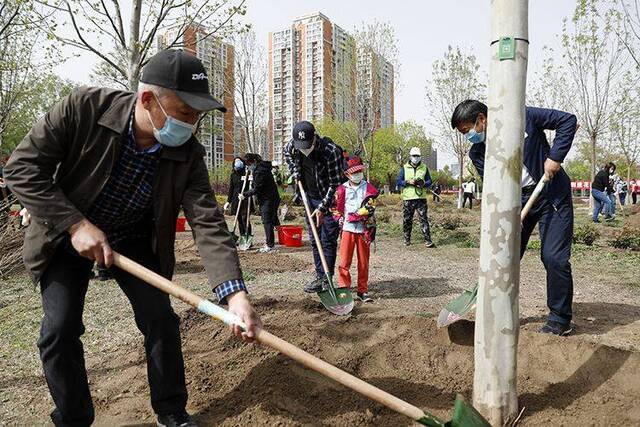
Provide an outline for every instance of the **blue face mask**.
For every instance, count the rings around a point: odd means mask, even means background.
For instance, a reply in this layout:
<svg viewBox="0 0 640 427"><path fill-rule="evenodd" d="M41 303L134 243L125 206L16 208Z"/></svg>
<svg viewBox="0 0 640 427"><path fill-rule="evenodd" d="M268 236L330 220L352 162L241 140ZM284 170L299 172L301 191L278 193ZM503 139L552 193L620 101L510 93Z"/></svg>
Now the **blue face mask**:
<svg viewBox="0 0 640 427"><path fill-rule="evenodd" d="M466 139L472 143L474 144L481 143L485 141L485 132L478 132L474 129L476 128L471 128L467 134L465 134Z"/></svg>
<svg viewBox="0 0 640 427"><path fill-rule="evenodd" d="M147 113L150 123L152 124L154 136L158 142L165 146L176 147L185 143L192 137L194 126L176 119L166 113L156 96L156 100L166 118L163 128L158 130L155 126L151 118L149 111L147 109Z"/></svg>
<svg viewBox="0 0 640 427"><path fill-rule="evenodd" d="M244 168L244 164L240 159L236 159L234 162L234 169L239 170L245 169Z"/></svg>

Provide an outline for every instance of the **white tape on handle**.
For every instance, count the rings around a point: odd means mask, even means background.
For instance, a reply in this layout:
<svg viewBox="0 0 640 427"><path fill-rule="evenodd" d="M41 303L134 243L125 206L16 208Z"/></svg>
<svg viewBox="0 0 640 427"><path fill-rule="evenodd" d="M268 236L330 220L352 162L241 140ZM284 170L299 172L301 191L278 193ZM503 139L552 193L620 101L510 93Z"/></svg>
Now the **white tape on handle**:
<svg viewBox="0 0 640 427"><path fill-rule="evenodd" d="M233 314L219 306L203 298L198 305L198 311L211 316L217 319L222 321L228 325L236 324L245 330L247 329L245 323L241 321L239 317Z"/></svg>

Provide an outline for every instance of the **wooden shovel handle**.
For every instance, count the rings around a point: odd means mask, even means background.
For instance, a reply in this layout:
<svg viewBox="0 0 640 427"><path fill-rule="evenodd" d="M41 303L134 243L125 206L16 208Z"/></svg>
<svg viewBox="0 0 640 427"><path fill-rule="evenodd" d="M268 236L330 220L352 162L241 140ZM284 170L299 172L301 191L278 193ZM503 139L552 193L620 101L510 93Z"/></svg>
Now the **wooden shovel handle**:
<svg viewBox="0 0 640 427"><path fill-rule="evenodd" d="M238 220L241 207L241 202L242 201L238 200L238 206L236 210L235 218L234 219L233 229L232 233L236 233L235 232L237 225ZM249 171L247 170L244 177L243 184L241 189L241 193L244 193L245 187L249 179Z"/></svg>
<svg viewBox="0 0 640 427"><path fill-rule="evenodd" d="M300 191L301 196L305 210L309 223L315 242L323 267L325 274L329 276L329 272L328 263L326 259L314 220L309 205L307 196L301 181L297 179L297 184Z"/></svg>
<svg viewBox="0 0 640 427"><path fill-rule="evenodd" d="M426 414L420 409L354 376L320 359L264 330L259 330L256 337L257 341L276 350L309 368L401 414L418 421ZM226 323L237 323L244 327L239 318L231 313L188 290L173 283L165 278L114 251L114 265L166 293L173 296L207 314Z"/></svg>
<svg viewBox="0 0 640 427"><path fill-rule="evenodd" d="M521 211L521 223L525 219L527 215L537 200L537 199L545 186L549 181L545 174L543 176L536 186L533 192L529 198L527 202Z"/></svg>

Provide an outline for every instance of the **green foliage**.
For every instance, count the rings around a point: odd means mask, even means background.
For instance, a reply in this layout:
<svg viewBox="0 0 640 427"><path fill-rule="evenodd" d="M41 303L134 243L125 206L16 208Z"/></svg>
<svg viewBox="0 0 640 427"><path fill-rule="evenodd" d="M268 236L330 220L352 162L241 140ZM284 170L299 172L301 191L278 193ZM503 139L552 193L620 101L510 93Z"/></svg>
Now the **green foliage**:
<svg viewBox="0 0 640 427"><path fill-rule="evenodd" d="M67 95L72 91L74 84L70 81L64 80L52 73L39 76L33 76L33 84L26 92L22 92L16 101L7 125L2 134L2 151L6 153L10 153L24 137L39 118L54 106L54 104Z"/></svg>
<svg viewBox="0 0 640 427"><path fill-rule="evenodd" d="M463 225L463 220L458 216L445 214L437 220L436 225L446 230L455 230Z"/></svg>
<svg viewBox="0 0 640 427"><path fill-rule="evenodd" d="M331 138L332 140L350 153L353 153L358 147L359 149L357 126L355 122L347 122L336 120L328 116L318 122L314 123L316 130L319 135Z"/></svg>
<svg viewBox="0 0 640 427"><path fill-rule="evenodd" d="M424 127L413 121L407 121L390 127L379 129L373 134L373 141L370 141L367 146L368 149L367 154L370 165L370 180L375 184L388 184L391 189L395 186L395 180L400 168L408 159L409 150L413 147L419 147L424 158L430 153L432 142L427 136Z"/></svg>
<svg viewBox="0 0 640 427"><path fill-rule="evenodd" d="M614 240L610 243L612 247L626 249L640 250L640 229L632 227L624 227L616 236Z"/></svg>
<svg viewBox="0 0 640 427"><path fill-rule="evenodd" d="M563 167L569 176L572 181L584 180L587 181L591 179L590 174L590 167L588 162L580 159L574 159L566 162Z"/></svg>
<svg viewBox="0 0 640 427"><path fill-rule="evenodd" d="M530 250L540 250L541 248L541 241L539 240L532 240L530 239L527 244L527 249Z"/></svg>
<svg viewBox="0 0 640 427"><path fill-rule="evenodd" d="M449 188L457 185L458 181L456 178L454 178L450 169L449 165L445 165L443 169L436 171L430 171L431 176L434 183L438 183L442 186Z"/></svg>
<svg viewBox="0 0 640 427"><path fill-rule="evenodd" d="M579 243L584 244L588 246L592 246L595 241L600 237L600 233L597 228L590 224L585 224L576 227L574 231L573 238L573 243Z"/></svg>

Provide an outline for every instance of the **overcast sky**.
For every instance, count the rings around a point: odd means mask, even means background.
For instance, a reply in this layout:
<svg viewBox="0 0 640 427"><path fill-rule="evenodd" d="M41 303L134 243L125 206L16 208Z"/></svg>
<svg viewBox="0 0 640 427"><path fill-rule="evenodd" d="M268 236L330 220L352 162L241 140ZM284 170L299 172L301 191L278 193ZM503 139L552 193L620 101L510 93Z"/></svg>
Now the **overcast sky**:
<svg viewBox="0 0 640 427"><path fill-rule="evenodd" d="M344 29L350 30L364 22L376 20L390 22L395 28L399 44L400 77L401 86L395 97L395 122L413 119L431 129L425 104L425 83L430 76L433 61L441 58L449 45L458 45L474 53L484 71L488 71L490 27L490 2L486 0L460 0L440 1L414 0L406 1L358 0L248 0L248 12L246 18L253 26L259 40L266 46L267 33L288 26L295 17L309 13L319 11ZM558 35L561 31L563 18L572 15L576 0L531 0L529 4L529 78L533 78L535 70L540 67L543 45L554 47L557 53L561 54ZM81 83L89 83L88 75L95 63L95 58L88 54L68 61L60 66L58 72L65 77ZM441 153L439 157L439 167L453 162L451 157Z"/></svg>

